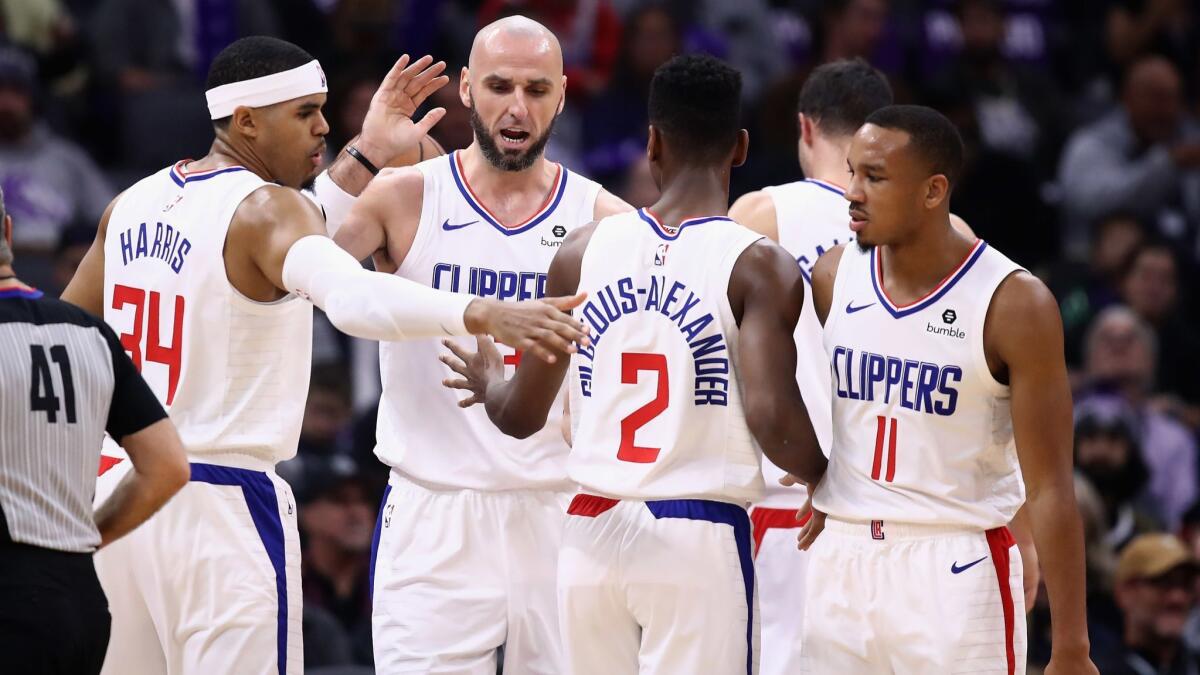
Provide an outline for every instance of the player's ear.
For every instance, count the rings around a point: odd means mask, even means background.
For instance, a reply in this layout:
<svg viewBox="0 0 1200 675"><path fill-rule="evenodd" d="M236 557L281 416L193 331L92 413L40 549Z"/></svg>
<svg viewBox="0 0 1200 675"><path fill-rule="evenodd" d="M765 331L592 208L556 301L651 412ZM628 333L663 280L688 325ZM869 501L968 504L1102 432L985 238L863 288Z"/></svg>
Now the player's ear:
<svg viewBox="0 0 1200 675"><path fill-rule="evenodd" d="M3 222L3 239L11 252L12 247L12 218L10 214L5 214Z"/></svg>
<svg viewBox="0 0 1200 675"><path fill-rule="evenodd" d="M661 147L662 141L660 133L654 125L650 125L648 131L648 137L646 151L646 155L647 159L652 165L658 162L661 155Z"/></svg>
<svg viewBox="0 0 1200 675"><path fill-rule="evenodd" d="M472 107L469 77L469 71L467 67L461 68L459 88L460 99L464 106L468 108Z"/></svg>
<svg viewBox="0 0 1200 675"><path fill-rule="evenodd" d="M948 202L949 198L949 182L946 176L942 174L936 174L926 180L926 192L924 201L926 208L932 209L936 208L943 202Z"/></svg>
<svg viewBox="0 0 1200 675"><path fill-rule="evenodd" d="M557 108L556 115L561 114L563 111L565 104L565 96L567 85L567 76L563 75L561 79L562 90L562 94Z"/></svg>
<svg viewBox="0 0 1200 675"><path fill-rule="evenodd" d="M807 146L811 146L813 142L813 126L811 118L802 113L797 113L797 118L800 137L802 143Z"/></svg>
<svg viewBox="0 0 1200 675"><path fill-rule="evenodd" d="M749 140L748 130L744 129L739 129L733 150L732 163L732 167L738 167L744 164L748 156Z"/></svg>
<svg viewBox="0 0 1200 675"><path fill-rule="evenodd" d="M238 130L239 133L250 138L256 138L259 133L259 128L255 119L255 111L248 107L242 106L238 106L231 115L230 128Z"/></svg>

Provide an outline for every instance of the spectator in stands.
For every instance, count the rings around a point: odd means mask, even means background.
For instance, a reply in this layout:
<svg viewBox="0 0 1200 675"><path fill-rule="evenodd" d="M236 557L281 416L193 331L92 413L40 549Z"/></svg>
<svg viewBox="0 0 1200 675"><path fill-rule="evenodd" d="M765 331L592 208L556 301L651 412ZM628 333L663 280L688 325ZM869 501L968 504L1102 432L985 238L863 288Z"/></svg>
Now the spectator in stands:
<svg viewBox="0 0 1200 675"><path fill-rule="evenodd" d="M1157 517L1170 529L1177 528L1183 513L1197 499L1197 450L1195 438L1181 423L1157 410L1150 402L1154 376L1156 341L1152 328L1129 308L1119 305L1106 308L1094 320L1085 341L1085 388L1076 406L1095 406L1095 410L1106 408L1113 412L1125 408L1131 410L1134 430L1150 475L1147 493Z"/></svg>
<svg viewBox="0 0 1200 675"><path fill-rule="evenodd" d="M682 37L680 28L674 17L661 5L648 5L636 11L628 18L624 32L622 49L612 85L587 105L583 115L583 155L585 171L597 181L607 184L645 155L648 122L645 103L648 95L650 82L656 69L680 51Z"/></svg>
<svg viewBox="0 0 1200 675"><path fill-rule="evenodd" d="M1121 106L1100 120L1075 132L1068 141L1059 166L1059 180L1062 188L1065 243L1070 257L1081 258L1086 254L1091 227L1103 217L1122 210L1145 220L1160 234L1189 248L1194 245L1195 227L1200 221L1200 146L1200 125L1184 111L1180 76L1175 66L1164 58L1153 56L1140 59L1129 68L1122 91Z"/></svg>
<svg viewBox="0 0 1200 675"><path fill-rule="evenodd" d="M1075 368L1081 363L1084 336L1095 315L1104 308L1120 302L1120 288L1133 255L1141 246L1145 238L1145 227L1133 216L1123 213L1115 213L1099 221L1090 245L1090 252L1086 263L1071 261L1060 261L1051 269L1049 285L1059 302L1064 324L1067 363Z"/></svg>
<svg viewBox="0 0 1200 675"><path fill-rule="evenodd" d="M96 224L114 194L101 172L84 151L70 141L58 135L40 120L34 98L36 77L35 66L31 58L15 48L0 48L0 185L4 192L8 210L21 225L14 233L14 243L25 268L37 265L49 266L49 259L64 229L70 224L82 220ZM35 275L39 281L44 281L44 275Z"/></svg>
<svg viewBox="0 0 1200 675"><path fill-rule="evenodd" d="M1197 34L1195 4L1187 0L1109 0L1105 30L1105 40L1108 56L1112 65L1120 68L1147 54L1161 54L1177 64L1190 76L1194 75L1193 69L1197 62Z"/></svg>
<svg viewBox="0 0 1200 675"><path fill-rule="evenodd" d="M1156 393L1165 407L1178 416L1187 417L1189 409L1200 403L1200 338L1181 308L1179 284L1180 267L1175 253L1166 242L1154 242L1143 246L1134 254L1121 285L1122 300L1154 329L1158 345L1155 384Z"/></svg>
<svg viewBox="0 0 1200 675"><path fill-rule="evenodd" d="M982 145L991 150L1033 161L1035 169L1047 166L1054 160L1065 133L1064 105L1057 93L1057 87L1044 70L1017 64L1008 59L1003 52L1006 16L1000 0L964 0L958 4L956 16L963 36L960 58L947 60L942 72L935 76L933 88L956 90L969 99L974 109ZM1052 177L1048 171L1041 179Z"/></svg>
<svg viewBox="0 0 1200 675"><path fill-rule="evenodd" d="M370 615L369 559L375 525L377 497L353 460L346 456L336 456L308 463L297 497L299 503L298 520L304 543L302 572L305 605L322 608L338 620L355 645L355 653L363 652L358 646L365 644L365 653L370 654Z"/></svg>
<svg viewBox="0 0 1200 675"><path fill-rule="evenodd" d="M88 21L95 48L94 64L101 81L114 89L117 96L111 103L119 110L115 125L121 137L121 161L129 168L153 170L187 157L203 155L212 137L212 126L204 104L202 83L212 60L219 51L238 38L250 35L276 35L280 32L270 3L260 0L101 0Z"/></svg>
<svg viewBox="0 0 1200 675"><path fill-rule="evenodd" d="M1136 535L1162 529L1143 506L1149 473L1136 437L1131 411L1121 406L1097 405L1086 400L1076 407L1075 442L1075 462L1077 471L1095 487L1104 507L1105 541L1113 549L1120 549Z"/></svg>
<svg viewBox="0 0 1200 675"><path fill-rule="evenodd" d="M1188 549L1175 535L1160 533L1141 535L1128 545L1119 557L1115 578L1115 597L1124 617L1123 641L1108 654L1097 654L1095 661L1100 672L1106 675L1185 675L1200 671L1200 654L1187 646L1183 638L1188 615L1197 607L1195 586L1197 562Z"/></svg>

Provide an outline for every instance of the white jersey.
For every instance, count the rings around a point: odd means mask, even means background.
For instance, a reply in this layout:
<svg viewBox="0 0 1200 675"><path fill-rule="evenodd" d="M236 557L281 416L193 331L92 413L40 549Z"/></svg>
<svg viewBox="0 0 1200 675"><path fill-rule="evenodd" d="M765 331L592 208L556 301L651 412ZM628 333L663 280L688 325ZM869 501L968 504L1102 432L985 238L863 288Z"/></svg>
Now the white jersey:
<svg viewBox="0 0 1200 675"><path fill-rule="evenodd" d="M797 355L796 379L821 448L828 455L832 437L831 396L831 379L822 341L822 327L814 309L811 287L811 271L817 260L824 252L839 244L854 240L849 226L848 203L841 188L823 181L809 179L763 189L774 202L779 244L796 259L805 280L804 305L794 333ZM800 508L808 493L803 486L783 487L777 481L787 473L763 457L763 471L766 487L765 497L755 505L770 508Z"/></svg>
<svg viewBox="0 0 1200 675"><path fill-rule="evenodd" d="M569 474L585 491L603 496L643 500L693 498L746 504L762 495L761 450L750 434L743 412L737 366L738 328L728 301L729 278L739 255L762 237L724 217L692 218L674 227L664 226L645 210L608 217L596 225L582 260L579 289L588 293L588 300L578 312L591 330L592 344L572 355L570 391L574 445L569 462Z"/></svg>
<svg viewBox="0 0 1200 675"><path fill-rule="evenodd" d="M833 444L829 468L814 500L817 508L841 520L948 525L988 529L1008 524L1024 500L1024 487L1013 440L1009 388L994 379L986 361L983 341L984 323L993 293L1004 279L1021 268L980 239L958 268L922 299L901 308L890 301L882 285L883 273L878 248L863 253L856 245L846 245L837 272L830 311L825 326L824 342L833 376Z"/></svg>
<svg viewBox="0 0 1200 675"><path fill-rule="evenodd" d="M247 196L268 183L241 166L185 174L182 162L141 180L122 194L110 215L104 247L104 318L114 329L147 382L168 409L190 457L202 459L214 455L245 455L270 465L295 455L308 388L311 356L312 305L293 296L269 303L254 302L238 292L228 280L223 254L229 225L236 209Z"/></svg>
<svg viewBox="0 0 1200 675"><path fill-rule="evenodd" d="M446 351L438 339L380 343L380 361L383 391L378 418L376 455L408 479L438 489L506 490L535 488L570 489L565 467L568 448L561 434L562 404L555 404L545 428L523 441L497 431L481 405L464 410L457 406L459 393L440 384L450 373L437 358ZM557 165L557 180L544 203L526 221L510 227L500 223L474 196L462 170L458 151L417 164L424 178L422 209L414 243L396 273L404 278L439 289L508 301L542 298L550 263L568 232L592 221L600 185ZM512 376L519 357L510 346L497 345L505 356L507 376ZM460 344L473 352L476 348L474 338L459 338Z"/></svg>

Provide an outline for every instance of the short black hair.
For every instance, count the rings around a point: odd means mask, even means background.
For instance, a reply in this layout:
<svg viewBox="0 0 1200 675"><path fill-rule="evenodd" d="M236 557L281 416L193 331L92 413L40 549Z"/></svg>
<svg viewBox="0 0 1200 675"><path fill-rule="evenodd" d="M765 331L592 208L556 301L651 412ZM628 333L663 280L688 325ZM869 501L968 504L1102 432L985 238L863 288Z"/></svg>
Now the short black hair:
<svg viewBox="0 0 1200 675"><path fill-rule="evenodd" d="M250 36L235 41L218 53L210 66L205 85L206 90L232 83L244 81L293 69L314 60L313 56L295 44L269 36ZM230 117L214 120L214 125L221 127L227 126Z"/></svg>
<svg viewBox="0 0 1200 675"><path fill-rule="evenodd" d="M701 54L675 56L657 69L651 82L648 103L649 122L661 132L674 152L688 159L703 162L714 162L724 156L736 142L740 124L742 79L738 71L717 58Z"/></svg>
<svg viewBox="0 0 1200 675"><path fill-rule="evenodd" d="M851 135L864 124L870 114L893 103L893 92L885 75L860 58L833 61L817 67L807 78L800 92L797 105L797 112L812 118L826 135L835 137Z"/></svg>
<svg viewBox="0 0 1200 675"><path fill-rule="evenodd" d="M904 131L909 135L909 144L928 164L932 175L944 174L952 186L957 182L962 168L964 153L963 141L957 129L949 119L939 112L929 107L914 105L891 105L876 111L868 116L865 123L883 128Z"/></svg>

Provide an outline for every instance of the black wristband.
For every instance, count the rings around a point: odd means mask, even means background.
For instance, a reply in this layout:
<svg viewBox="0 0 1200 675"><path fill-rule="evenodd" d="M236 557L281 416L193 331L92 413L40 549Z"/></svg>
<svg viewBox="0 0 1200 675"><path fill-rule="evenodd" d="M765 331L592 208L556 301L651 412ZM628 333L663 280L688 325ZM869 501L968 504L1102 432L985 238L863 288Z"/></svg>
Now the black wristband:
<svg viewBox="0 0 1200 675"><path fill-rule="evenodd" d="M374 176L378 175L380 170L352 145L348 145L345 152L355 159Z"/></svg>

